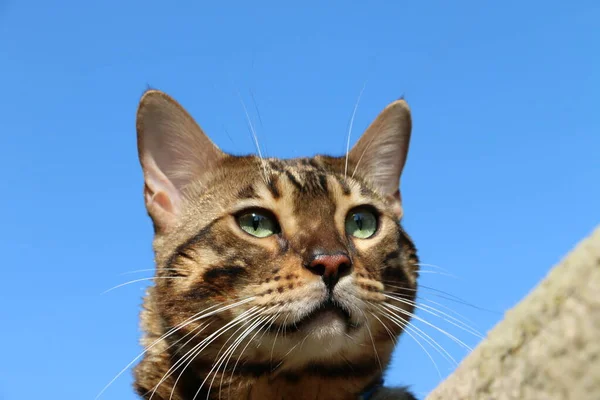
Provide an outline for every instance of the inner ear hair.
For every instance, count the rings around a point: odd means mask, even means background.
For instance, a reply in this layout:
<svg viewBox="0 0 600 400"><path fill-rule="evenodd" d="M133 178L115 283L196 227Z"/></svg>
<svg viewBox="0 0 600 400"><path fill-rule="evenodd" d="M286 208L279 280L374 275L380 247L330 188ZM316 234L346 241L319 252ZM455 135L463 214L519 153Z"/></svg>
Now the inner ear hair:
<svg viewBox="0 0 600 400"><path fill-rule="evenodd" d="M145 184L144 195L147 209L154 222L158 232L169 229L174 223L181 210L182 196L182 188L196 180L201 180L203 175L217 164L225 155L208 137L187 111L171 97L159 90L148 90L143 94L138 107L136 124L138 144L138 154L143 171Z"/></svg>

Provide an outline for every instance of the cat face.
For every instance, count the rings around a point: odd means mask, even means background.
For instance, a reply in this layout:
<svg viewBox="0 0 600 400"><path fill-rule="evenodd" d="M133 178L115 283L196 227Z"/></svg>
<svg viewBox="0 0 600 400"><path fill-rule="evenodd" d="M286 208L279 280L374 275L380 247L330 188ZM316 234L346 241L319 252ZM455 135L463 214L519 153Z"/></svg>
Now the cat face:
<svg viewBox="0 0 600 400"><path fill-rule="evenodd" d="M168 340L178 354L196 354L195 360L203 360L208 369L232 356L255 368L294 370L310 364L334 365L347 360L360 359L387 363L393 344L391 338L399 335L412 310L416 290L417 260L415 247L398 222L402 214L399 189L399 178L406 158L410 133L410 113L404 101L394 102L384 110L345 157L318 156L291 160L227 155L217 148L187 113L172 99L159 91L148 91L141 100L137 122L139 153L144 172L146 205L155 227L156 283L150 290L146 325L161 326L158 336L179 327ZM390 302L387 293L400 294L407 302Z"/></svg>

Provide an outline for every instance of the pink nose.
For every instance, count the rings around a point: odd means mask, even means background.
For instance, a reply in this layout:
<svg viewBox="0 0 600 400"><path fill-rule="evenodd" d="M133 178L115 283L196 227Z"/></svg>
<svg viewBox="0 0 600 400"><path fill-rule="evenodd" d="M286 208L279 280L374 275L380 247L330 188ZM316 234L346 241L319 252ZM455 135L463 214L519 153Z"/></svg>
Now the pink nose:
<svg viewBox="0 0 600 400"><path fill-rule="evenodd" d="M331 289L337 283L340 278L349 274L351 270L352 264L350 258L345 254L322 254L316 255L308 265L307 268L316 275L321 276L326 285Z"/></svg>

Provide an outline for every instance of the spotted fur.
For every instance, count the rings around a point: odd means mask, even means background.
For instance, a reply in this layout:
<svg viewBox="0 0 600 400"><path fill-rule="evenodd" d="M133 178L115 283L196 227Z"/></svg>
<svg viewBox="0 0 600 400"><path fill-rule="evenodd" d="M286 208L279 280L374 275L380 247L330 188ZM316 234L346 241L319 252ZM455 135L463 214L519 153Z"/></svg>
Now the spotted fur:
<svg viewBox="0 0 600 400"><path fill-rule="evenodd" d="M146 205L155 227L156 280L145 296L141 322L144 333L142 345L148 349L135 371L135 390L144 399L168 400L216 399L285 400L305 399L356 400L381 379L403 326L381 311L390 303L407 314L395 313L408 322L417 288L418 262L415 246L398 221L402 215L398 181L405 161L410 133L410 113L404 101L394 102L384 110L346 157L319 156L289 160L225 154L214 145L179 104L160 91L148 91L139 104L137 125L139 154L144 172ZM254 237L241 230L235 217L248 208L268 211L278 222L282 232L266 238ZM344 222L348 212L358 206L368 206L378 217L378 230L370 239L357 239L345 233ZM350 262L331 282L309 268L316 255L343 254ZM405 389L375 389L372 399L414 399ZM390 301L383 292L399 294L406 302Z"/></svg>

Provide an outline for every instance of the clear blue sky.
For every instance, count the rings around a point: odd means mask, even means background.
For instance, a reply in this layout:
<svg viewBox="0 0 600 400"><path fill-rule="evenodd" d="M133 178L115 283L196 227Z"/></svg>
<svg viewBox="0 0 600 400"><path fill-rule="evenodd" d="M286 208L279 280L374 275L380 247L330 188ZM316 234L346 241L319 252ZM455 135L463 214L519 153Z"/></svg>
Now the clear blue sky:
<svg viewBox="0 0 600 400"><path fill-rule="evenodd" d="M420 249L422 261L444 268L451 275L424 273L422 284L450 293L491 312L464 306L425 288L421 295L463 314L480 330L487 331L546 274L550 266L600 222L600 29L600 3L595 1L413 2L403 1L341 2L308 1L286 5L273 1L230 2L154 1L0 1L0 71L3 93L0 103L1 226L0 399L91 399L139 352L138 311L146 280L100 295L113 286L152 273L122 273L153 267L151 248L152 229L143 205L141 172L137 159L134 122L136 103L147 85L169 92L185 105L220 147L240 154L254 151L238 92L248 107L267 155L289 157L326 152L343 154L350 116L360 90L367 83L355 120L352 142L386 104L404 94L413 109L414 125L412 146L403 180L405 224ZM441 379L429 358L410 337L404 336L387 379L390 384L410 384L421 397ZM105 393L105 399L134 399L127 372ZM480 340L425 312L419 314L473 346ZM419 324L459 361L466 353L432 328ZM455 366L425 343L444 377Z"/></svg>

